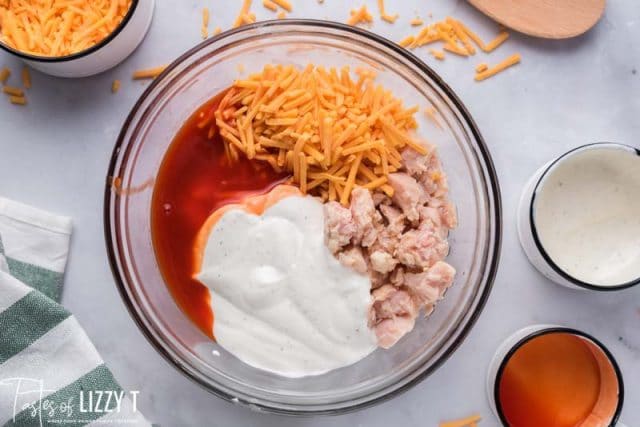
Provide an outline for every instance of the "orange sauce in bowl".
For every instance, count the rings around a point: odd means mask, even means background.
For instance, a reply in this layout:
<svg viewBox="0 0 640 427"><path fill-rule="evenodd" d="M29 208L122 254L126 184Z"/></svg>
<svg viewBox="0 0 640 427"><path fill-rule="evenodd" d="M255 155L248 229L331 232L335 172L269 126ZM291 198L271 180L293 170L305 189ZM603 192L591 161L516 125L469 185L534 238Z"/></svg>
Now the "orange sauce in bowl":
<svg viewBox="0 0 640 427"><path fill-rule="evenodd" d="M209 126L202 128L198 126L204 116L216 109L224 93L223 92L199 108L184 124L167 150L157 175L151 206L151 232L156 258L165 282L178 306L199 329L212 338L214 317L210 305L208 289L194 278L199 262L195 247L199 232L211 214L222 206L240 202L248 196L267 193L287 177L277 173L266 163L249 161L242 156L232 165L228 162L223 145L217 133L212 139L208 137Z"/></svg>
<svg viewBox="0 0 640 427"><path fill-rule="evenodd" d="M522 345L510 358L504 368L499 384L499 403L509 426L514 427L607 427L617 407L618 389L617 377L611 363L602 350L591 342L570 333L558 332L545 334L534 338Z"/></svg>

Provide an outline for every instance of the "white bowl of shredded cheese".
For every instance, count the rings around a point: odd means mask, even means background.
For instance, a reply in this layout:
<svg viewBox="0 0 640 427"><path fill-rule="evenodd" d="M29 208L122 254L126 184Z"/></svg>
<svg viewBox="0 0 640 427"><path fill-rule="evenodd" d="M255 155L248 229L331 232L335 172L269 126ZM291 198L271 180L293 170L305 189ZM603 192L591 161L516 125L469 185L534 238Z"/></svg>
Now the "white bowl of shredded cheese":
<svg viewBox="0 0 640 427"><path fill-rule="evenodd" d="M0 48L22 59L33 68L47 74L60 77L85 77L100 73L117 65L132 53L142 41L151 23L155 0L80 1L75 3L73 9L67 5L52 4L48 5L39 3L33 4L26 0L19 0L0 6ZM37 19L33 16L47 16L46 20ZM90 9L91 13L81 14Z"/></svg>

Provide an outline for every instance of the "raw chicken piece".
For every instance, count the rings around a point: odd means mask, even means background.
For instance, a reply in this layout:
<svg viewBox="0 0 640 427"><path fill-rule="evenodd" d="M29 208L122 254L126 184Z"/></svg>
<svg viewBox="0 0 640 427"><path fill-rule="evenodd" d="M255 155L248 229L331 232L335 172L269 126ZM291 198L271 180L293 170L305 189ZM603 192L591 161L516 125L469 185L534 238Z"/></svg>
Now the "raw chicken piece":
<svg viewBox="0 0 640 427"><path fill-rule="evenodd" d="M374 223L376 212L375 206L370 191L361 187L357 187L352 191L350 208L352 217L356 227L355 243L361 243L362 246L367 247L371 246L375 242L377 235L377 231L375 228Z"/></svg>
<svg viewBox="0 0 640 427"><path fill-rule="evenodd" d="M456 228L458 223L457 218L456 208L451 202L447 201L441 206L438 209L442 222L447 228L451 229Z"/></svg>
<svg viewBox="0 0 640 427"><path fill-rule="evenodd" d="M430 163L431 154L423 155L411 148L407 148L401 152L401 156L403 161L403 165L409 175L411 175L417 178L421 176L424 172L428 171Z"/></svg>
<svg viewBox="0 0 640 427"><path fill-rule="evenodd" d="M429 305L434 303L441 299L447 288L451 286L455 275L455 269L444 261L439 261L426 271L421 273L407 273L404 275L405 279L405 284L409 289L411 293L417 300L418 304L423 305Z"/></svg>
<svg viewBox="0 0 640 427"><path fill-rule="evenodd" d="M394 190L392 201L399 206L410 221L415 221L419 219L418 207L424 204L427 200L427 195L422 187L415 179L408 175L403 173L393 173L388 175L388 181Z"/></svg>
<svg viewBox="0 0 640 427"><path fill-rule="evenodd" d="M415 324L415 318L407 315L400 316L397 316L393 318L383 320L374 327L377 339L378 345L383 348L386 349L390 348L398 342L400 338L412 330Z"/></svg>
<svg viewBox="0 0 640 427"><path fill-rule="evenodd" d="M356 233L356 227L350 210L343 207L338 202L329 202L324 205L325 223L325 241L330 251L334 254L344 246L348 245Z"/></svg>
<svg viewBox="0 0 640 427"><path fill-rule="evenodd" d="M400 234L404 231L405 225L405 216L397 209L391 206L386 205L382 205L378 207L388 222L386 229L390 231L393 234Z"/></svg>
<svg viewBox="0 0 640 427"><path fill-rule="evenodd" d="M414 317L418 315L418 308L407 291L399 289L389 284L387 284L373 291L373 297L374 301L372 309L375 310L377 320L392 318L396 316L407 315Z"/></svg>
<svg viewBox="0 0 640 427"><path fill-rule="evenodd" d="M385 194L381 192L377 191L373 193L372 198L374 202L374 204L377 208L380 205L390 205L391 203L391 199Z"/></svg>
<svg viewBox="0 0 640 427"><path fill-rule="evenodd" d="M431 206L424 206L419 208L420 222L423 223L426 221L430 221L434 227L438 228L442 227L442 218L439 209Z"/></svg>
<svg viewBox="0 0 640 427"><path fill-rule="evenodd" d="M435 227L429 222L424 222L418 229L409 231L402 235L397 249L396 258L403 264L410 267L428 268L437 262L445 258L449 251L448 242L439 229Z"/></svg>
<svg viewBox="0 0 640 427"><path fill-rule="evenodd" d="M403 285L405 280L404 276L405 274L404 269L399 266L394 269L394 270L389 276L389 280L394 286L399 287Z"/></svg>
<svg viewBox="0 0 640 427"><path fill-rule="evenodd" d="M398 262L392 255L387 252L379 250L376 250L370 254L370 259L371 267L376 271L385 274L389 273L394 270Z"/></svg>
<svg viewBox="0 0 640 427"><path fill-rule="evenodd" d="M355 246L338 253L337 257L340 263L346 267L350 268L359 273L363 274L367 274L368 270L367 264L362 253L362 251L359 247Z"/></svg>

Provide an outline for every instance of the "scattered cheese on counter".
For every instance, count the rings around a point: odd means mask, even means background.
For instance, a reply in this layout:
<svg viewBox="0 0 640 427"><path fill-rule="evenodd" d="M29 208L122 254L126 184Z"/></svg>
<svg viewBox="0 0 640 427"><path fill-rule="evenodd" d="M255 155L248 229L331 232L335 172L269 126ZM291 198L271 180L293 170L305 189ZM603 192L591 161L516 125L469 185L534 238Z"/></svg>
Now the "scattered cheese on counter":
<svg viewBox="0 0 640 427"><path fill-rule="evenodd" d="M30 89L32 84L31 79L31 77L29 69L26 65L22 69L21 75L23 86L26 89Z"/></svg>
<svg viewBox="0 0 640 427"><path fill-rule="evenodd" d="M162 73L166 69L166 65L160 66L148 69L137 70L133 74L133 80L146 79L152 79L156 77Z"/></svg>
<svg viewBox="0 0 640 427"><path fill-rule="evenodd" d="M440 423L439 427L476 427L477 423L481 420L481 415L474 415L472 416L457 420L445 422Z"/></svg>
<svg viewBox="0 0 640 427"><path fill-rule="evenodd" d="M202 11L202 22L201 35L204 40L208 37L208 27L210 18L210 14L209 9L205 7Z"/></svg>
<svg viewBox="0 0 640 427"><path fill-rule="evenodd" d="M19 105L26 105L27 103L27 101L25 97L23 96L10 96L9 99L12 104Z"/></svg>
<svg viewBox="0 0 640 427"><path fill-rule="evenodd" d="M5 67L0 70L0 83L5 84L9 77L10 77L11 73L10 69L7 67Z"/></svg>
<svg viewBox="0 0 640 427"><path fill-rule="evenodd" d="M277 4L279 6L284 9L288 12L291 12L292 10L292 6L288 0L273 0L273 2Z"/></svg>
<svg viewBox="0 0 640 427"><path fill-rule="evenodd" d="M373 23L373 17L364 4L360 9L351 9L350 16L346 23L353 26L357 25L361 23Z"/></svg>
<svg viewBox="0 0 640 427"><path fill-rule="evenodd" d="M479 73L480 73L487 70L488 68L488 64L483 62L483 63L478 64L475 69L476 72Z"/></svg>
<svg viewBox="0 0 640 427"><path fill-rule="evenodd" d="M415 18L411 20L410 23L411 26L420 26L424 24L424 22L422 19L418 18Z"/></svg>
<svg viewBox="0 0 640 427"><path fill-rule="evenodd" d="M3 92L4 93L13 96L20 97L24 97L24 91L21 89L16 87L8 86L4 86L2 90Z"/></svg>
<svg viewBox="0 0 640 427"><path fill-rule="evenodd" d="M429 51L433 57L439 60L443 60L445 59L445 55L442 51L434 49L430 49Z"/></svg>
<svg viewBox="0 0 640 427"><path fill-rule="evenodd" d="M505 31L502 31L497 37L488 43L486 45L483 49L486 52L491 52L494 50L509 38L509 33Z"/></svg>
<svg viewBox="0 0 640 427"><path fill-rule="evenodd" d="M243 3L241 9L234 22L232 26L232 28L236 28L244 24L244 18L249 12L249 10L251 6L252 1L250 0L243 0Z"/></svg>
<svg viewBox="0 0 640 427"><path fill-rule="evenodd" d="M280 11L277 15L277 18L280 19L285 19L286 17L286 13L284 11Z"/></svg>
<svg viewBox="0 0 640 427"><path fill-rule="evenodd" d="M277 12L278 8L277 4L270 0L263 0L262 2L264 7L274 12Z"/></svg>
<svg viewBox="0 0 640 427"><path fill-rule="evenodd" d="M504 60L495 66L484 71L477 73L475 77L475 81L481 81L486 79L506 69L507 68L519 63L521 58L519 54L514 54Z"/></svg>
<svg viewBox="0 0 640 427"><path fill-rule="evenodd" d="M117 93L119 90L121 86L121 84L120 80L114 80L112 84L112 85L111 89L112 93Z"/></svg>

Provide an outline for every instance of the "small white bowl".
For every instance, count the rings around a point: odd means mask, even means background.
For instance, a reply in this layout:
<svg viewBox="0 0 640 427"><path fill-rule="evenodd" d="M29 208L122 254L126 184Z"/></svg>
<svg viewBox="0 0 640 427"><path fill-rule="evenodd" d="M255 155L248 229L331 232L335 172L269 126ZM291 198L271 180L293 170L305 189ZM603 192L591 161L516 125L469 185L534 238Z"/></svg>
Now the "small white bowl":
<svg viewBox="0 0 640 427"><path fill-rule="evenodd" d="M587 150L607 148L625 151L640 155L637 149L623 144L615 143L594 143L578 147L549 162L540 168L529 180L525 186L520 199L517 216L517 229L521 245L530 262L546 277L556 283L572 289L585 290L610 291L624 289L640 283L640 277L633 281L612 286L607 286L588 283L573 277L561 269L547 253L538 236L535 220L535 204L536 196L546 175L565 160L577 153Z"/></svg>
<svg viewBox="0 0 640 427"><path fill-rule="evenodd" d="M611 421L611 426L626 427L618 419L621 412L624 401L624 384L622 374L614 357L604 345L589 334L573 329L555 325L549 325L542 324L528 326L517 331L507 338L502 343L498 348L490 363L486 383L486 391L489 404L494 414L503 425L507 426L506 420L502 410L497 403L499 388L499 383L504 369L511 356L526 343L539 336L551 333L566 333L574 335L584 339L593 344L600 349L609 361L617 377L618 383L618 401L616 409Z"/></svg>
<svg viewBox="0 0 640 427"><path fill-rule="evenodd" d="M44 73L54 76L71 78L76 77L86 77L100 73L116 66L131 54L141 42L149 29L153 14L155 0L133 0L130 9L119 25L112 33L99 43L83 51L71 55L60 57L44 57L27 54L0 43L0 48L20 58L31 67Z"/></svg>

